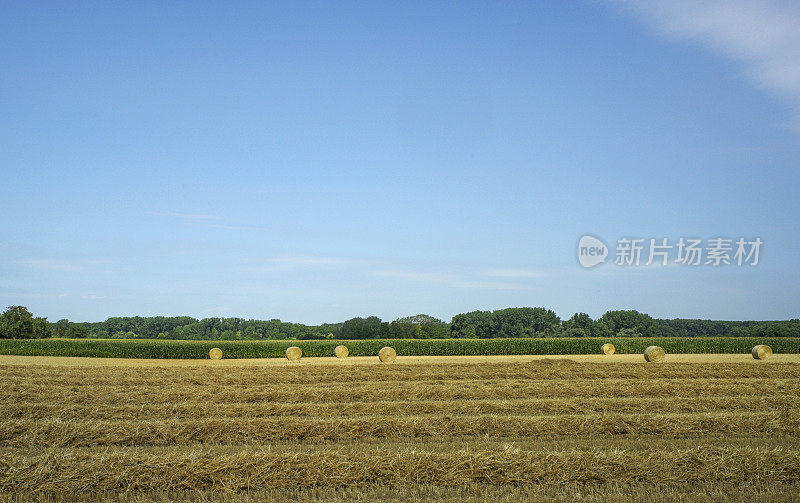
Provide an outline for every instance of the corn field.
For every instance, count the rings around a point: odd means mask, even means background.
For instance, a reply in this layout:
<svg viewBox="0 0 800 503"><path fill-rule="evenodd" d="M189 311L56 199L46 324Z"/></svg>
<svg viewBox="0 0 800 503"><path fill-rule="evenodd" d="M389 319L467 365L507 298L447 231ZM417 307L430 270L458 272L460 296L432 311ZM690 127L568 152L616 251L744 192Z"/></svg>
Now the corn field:
<svg viewBox="0 0 800 503"><path fill-rule="evenodd" d="M647 346L654 345L663 347L667 353L749 353L756 344L767 344L777 353L800 353L800 338L771 338L693 337L643 338L532 338L510 339L440 339L418 340L401 339L300 341L295 340L243 341L110 340L96 339L0 340L0 354L32 356L71 356L115 358L181 359L206 359L214 346L222 349L224 358L263 358L284 357L287 347L299 346L304 357L333 357L336 346L342 344L348 347L351 356L375 356L384 345L393 347L399 356L454 356L598 354L603 343L612 342L618 354L642 353Z"/></svg>

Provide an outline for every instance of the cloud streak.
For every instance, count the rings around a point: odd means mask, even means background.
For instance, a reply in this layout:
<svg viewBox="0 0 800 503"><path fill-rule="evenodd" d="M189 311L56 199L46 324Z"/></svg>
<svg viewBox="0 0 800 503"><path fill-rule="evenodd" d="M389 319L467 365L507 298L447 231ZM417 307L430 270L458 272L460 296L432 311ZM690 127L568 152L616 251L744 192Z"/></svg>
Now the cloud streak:
<svg viewBox="0 0 800 503"><path fill-rule="evenodd" d="M171 212L149 211L150 215L172 219L181 221L187 224L196 225L218 229L252 231L270 231L268 227L259 226L232 224L224 223L222 217L214 215L176 212Z"/></svg>
<svg viewBox="0 0 800 503"><path fill-rule="evenodd" d="M677 39L687 39L696 41L716 52L743 64L747 74L756 85L786 100L793 110L793 128L800 133L800 28L800 3L795 0L784 1L776 0L642 0L629 2L610 0L612 4L632 14L664 35Z"/></svg>
<svg viewBox="0 0 800 503"><path fill-rule="evenodd" d="M255 273L262 273L277 272L300 269L313 269L336 268L348 266L364 265L368 263L366 260L345 258L329 256L294 254L288 255L280 255L266 259L260 264L255 265L242 268L242 272Z"/></svg>
<svg viewBox="0 0 800 503"><path fill-rule="evenodd" d="M297 254L288 254L267 258L259 262L239 269L242 273L257 274L282 273L300 271L346 270L358 277L389 279L417 283L422 283L449 288L496 290L525 290L530 288L529 279L547 276L546 271L537 269L515 269L489 268L481 270L455 271L434 271L394 267L384 260L338 257L332 256Z"/></svg>
<svg viewBox="0 0 800 503"><path fill-rule="evenodd" d="M89 271L100 272L107 272L106 270L111 262L104 260L64 259L50 258L27 258L18 260L16 264L29 268L54 272L85 272Z"/></svg>
<svg viewBox="0 0 800 503"><path fill-rule="evenodd" d="M427 283L439 285L452 288L471 289L508 290L522 290L528 288L524 285L511 282L491 281L477 280L452 274L402 270L393 270L381 270L372 272L374 276L386 278L394 278L407 281Z"/></svg>
<svg viewBox="0 0 800 503"><path fill-rule="evenodd" d="M280 255L267 260L270 262L298 266L323 266L338 265L361 264L365 262L362 260L328 256L306 255Z"/></svg>
<svg viewBox="0 0 800 503"><path fill-rule="evenodd" d="M193 214L177 212L165 212L151 211L150 214L156 216L165 217L197 222L211 222L220 220L221 217L212 215L200 214Z"/></svg>
<svg viewBox="0 0 800 503"><path fill-rule="evenodd" d="M548 271L537 269L508 269L497 268L493 269L486 269L480 272L481 275L492 277L509 278L522 279L541 278L548 275Z"/></svg>

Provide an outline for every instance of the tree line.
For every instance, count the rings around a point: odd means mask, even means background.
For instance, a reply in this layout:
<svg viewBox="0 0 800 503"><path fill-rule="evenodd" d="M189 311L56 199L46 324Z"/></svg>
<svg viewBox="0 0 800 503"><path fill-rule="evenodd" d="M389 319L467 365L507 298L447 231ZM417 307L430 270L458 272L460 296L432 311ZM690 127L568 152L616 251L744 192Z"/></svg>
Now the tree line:
<svg viewBox="0 0 800 503"><path fill-rule="evenodd" d="M313 325L285 322L278 319L266 320L215 317L199 319L187 316L169 317L113 317L101 322L78 323L63 319L53 323L42 317L34 317L25 306L9 306L0 317L0 337L17 339L59 337L74 338L147 339L221 340L393 339L490 338L587 337L714 337L725 336L748 337L800 337L800 320L772 321L724 321L689 319L657 319L634 310L611 310L595 320L585 313L577 313L564 321L551 310L541 307L522 307L456 314L449 323L424 314L402 318L389 322L376 316L356 317L340 323Z"/></svg>

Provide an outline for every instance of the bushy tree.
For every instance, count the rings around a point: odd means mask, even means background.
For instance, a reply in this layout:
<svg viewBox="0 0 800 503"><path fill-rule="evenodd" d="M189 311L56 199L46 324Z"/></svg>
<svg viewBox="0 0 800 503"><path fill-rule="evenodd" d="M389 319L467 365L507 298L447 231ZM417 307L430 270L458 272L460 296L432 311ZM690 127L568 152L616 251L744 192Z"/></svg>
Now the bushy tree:
<svg viewBox="0 0 800 503"><path fill-rule="evenodd" d="M404 317L394 320L401 323L406 323L420 325L443 324L442 320L436 318L426 314L419 314L417 315Z"/></svg>
<svg viewBox="0 0 800 503"><path fill-rule="evenodd" d="M380 318L375 316L371 316L365 319L360 317L353 318L344 322L341 331L341 337L344 339L375 339L379 337L382 330L382 324Z"/></svg>
<svg viewBox="0 0 800 503"><path fill-rule="evenodd" d="M67 331L66 336L68 338L86 338L88 335L88 331L84 325L79 323L72 323Z"/></svg>
<svg viewBox="0 0 800 503"><path fill-rule="evenodd" d="M595 323L589 315L582 312L574 314L570 319L564 321L563 323L564 335L568 331L574 329L579 329L583 331L586 336L593 336L595 332Z"/></svg>
<svg viewBox="0 0 800 503"><path fill-rule="evenodd" d="M616 334L623 329L631 329L642 335L649 336L655 336L654 320L648 315L634 310L618 310L616 311L607 311L598 321L598 325L602 325L601 329L606 332L598 335L607 336Z"/></svg>
<svg viewBox="0 0 800 503"><path fill-rule="evenodd" d="M468 313L458 314L452 318L450 326L450 337L455 338L488 338L493 337L492 324L492 313L489 311L474 311Z"/></svg>
<svg viewBox="0 0 800 503"><path fill-rule="evenodd" d="M25 306L9 306L6 310L0 317L0 338L13 339L28 339L34 337L34 320L32 315Z"/></svg>
<svg viewBox="0 0 800 503"><path fill-rule="evenodd" d="M569 328L562 331L561 335L565 337L586 337L588 334L584 329L580 328Z"/></svg>
<svg viewBox="0 0 800 503"><path fill-rule="evenodd" d="M33 321L33 337L39 339L52 337L53 333L53 329L50 323L45 318L41 317L36 317Z"/></svg>
<svg viewBox="0 0 800 503"><path fill-rule="evenodd" d="M66 337L67 332L70 325L70 322L66 319L61 319L54 323L53 326L54 337Z"/></svg>
<svg viewBox="0 0 800 503"><path fill-rule="evenodd" d="M560 318L551 310L539 307L535 308L524 307L520 308L511 308L494 311L492 315L492 329L495 337L520 337L549 336L556 335L560 327Z"/></svg>
<svg viewBox="0 0 800 503"><path fill-rule="evenodd" d="M404 338L427 339L434 339L447 338L449 334L449 328L443 321L431 316L424 314L405 317L396 320L386 326L387 338Z"/></svg>
<svg viewBox="0 0 800 503"><path fill-rule="evenodd" d="M616 333L617 337L640 337L642 334L636 330L632 328L622 328Z"/></svg>

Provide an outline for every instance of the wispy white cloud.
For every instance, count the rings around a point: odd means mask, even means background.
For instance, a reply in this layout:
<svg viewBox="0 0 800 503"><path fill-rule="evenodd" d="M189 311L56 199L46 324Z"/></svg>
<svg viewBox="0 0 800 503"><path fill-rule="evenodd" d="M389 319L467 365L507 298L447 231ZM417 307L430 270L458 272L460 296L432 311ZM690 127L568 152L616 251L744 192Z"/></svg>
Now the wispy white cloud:
<svg viewBox="0 0 800 503"><path fill-rule="evenodd" d="M661 33L671 37L695 40L711 49L743 64L747 74L758 86L780 96L788 102L794 113L794 128L800 131L800 27L800 2L793 0L646 0L629 1L610 0L610 2L641 19Z"/></svg>
<svg viewBox="0 0 800 503"><path fill-rule="evenodd" d="M212 215L175 212L168 212L150 211L149 214L156 216L199 222L211 222L220 220L221 217Z"/></svg>
<svg viewBox="0 0 800 503"><path fill-rule="evenodd" d="M180 221L186 224L203 226L213 228L231 230L258 231L270 231L269 227L259 226L234 224L224 222L223 218L215 215L174 212L170 212L150 211L149 214L156 216L167 218Z"/></svg>
<svg viewBox="0 0 800 503"><path fill-rule="evenodd" d="M78 272L95 271L107 269L109 262L104 260L72 259L46 258L29 258L16 260L16 263L24 267L35 269L57 272Z"/></svg>
<svg viewBox="0 0 800 503"><path fill-rule="evenodd" d="M54 294L46 293L20 292L20 291L0 291L0 298L15 299L52 299L58 297ZM6 302L0 302L1 306L5 307Z"/></svg>
<svg viewBox="0 0 800 503"><path fill-rule="evenodd" d="M486 269L478 272L483 276L507 278L528 279L546 277L550 271L543 269L518 269L495 268L491 269Z"/></svg>
<svg viewBox="0 0 800 503"><path fill-rule="evenodd" d="M388 269L390 270L382 270L374 271L372 275L383 277L396 278L413 281L424 282L434 282L443 283L452 281L453 277L452 275L441 273L406 270Z"/></svg>
<svg viewBox="0 0 800 503"><path fill-rule="evenodd" d="M16 263L22 266L30 268L43 270L65 272L78 272L84 270L83 264L73 261L57 259L19 259Z"/></svg>
<svg viewBox="0 0 800 503"><path fill-rule="evenodd" d="M107 297L103 295L91 294L85 294L81 296L82 299L87 300L97 300L104 299Z"/></svg>
<svg viewBox="0 0 800 503"><path fill-rule="evenodd" d="M232 230L257 231L261 232L270 231L271 229L267 227L261 226L238 225L234 224L208 223L207 224L208 227L223 229Z"/></svg>
<svg viewBox="0 0 800 503"><path fill-rule="evenodd" d="M101 295L94 293L82 293L78 292L68 293L63 292L59 293L45 293L35 292L13 291L0 291L0 297L22 299L54 299L59 300L66 299L99 300L109 298L105 295Z"/></svg>
<svg viewBox="0 0 800 503"><path fill-rule="evenodd" d="M460 275L444 273L407 270L388 269L390 270L380 270L372 272L374 276L389 278L395 278L409 281L436 284L447 287L471 289L512 290L519 290L526 289L525 285L511 282L489 281L485 281Z"/></svg>
<svg viewBox="0 0 800 503"><path fill-rule="evenodd" d="M457 280L450 284L451 286L459 288L472 289L497 290L525 290L531 287L521 284L509 282L492 281L470 280Z"/></svg>
<svg viewBox="0 0 800 503"><path fill-rule="evenodd" d="M199 313L200 317L213 317L229 315L234 311L231 307L223 305L218 305L216 306L208 307L200 310Z"/></svg>
<svg viewBox="0 0 800 503"><path fill-rule="evenodd" d="M269 262L292 265L303 266L322 266L339 265L362 264L366 262L364 260L329 256L309 255L297 254L299 255L280 255L268 259Z"/></svg>
<svg viewBox="0 0 800 503"><path fill-rule="evenodd" d="M287 254L272 257L265 259L259 263L241 268L242 272L255 273L265 273L299 269L311 269L334 268L349 266L364 265L369 263L368 260L330 256L295 254Z"/></svg>
<svg viewBox="0 0 800 503"><path fill-rule="evenodd" d="M257 263L239 268L240 272L258 274L281 273L308 270L345 270L359 277L394 279L411 282L432 284L451 288L505 290L522 290L530 288L529 279L545 276L544 271L531 269L503 269L499 268L478 270L471 269L461 270L434 271L410 267L396 267L385 260L341 257L334 256L299 254L287 254L267 258Z"/></svg>

